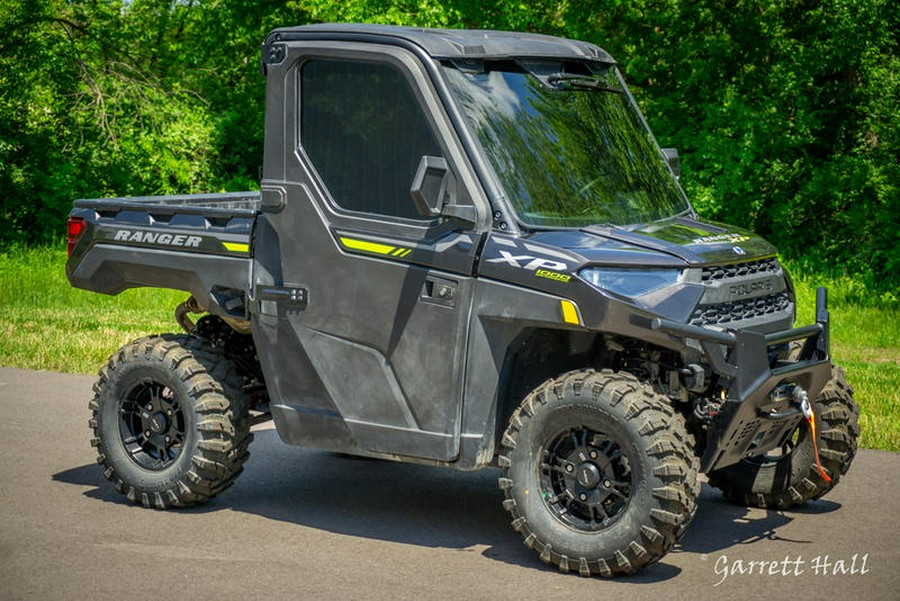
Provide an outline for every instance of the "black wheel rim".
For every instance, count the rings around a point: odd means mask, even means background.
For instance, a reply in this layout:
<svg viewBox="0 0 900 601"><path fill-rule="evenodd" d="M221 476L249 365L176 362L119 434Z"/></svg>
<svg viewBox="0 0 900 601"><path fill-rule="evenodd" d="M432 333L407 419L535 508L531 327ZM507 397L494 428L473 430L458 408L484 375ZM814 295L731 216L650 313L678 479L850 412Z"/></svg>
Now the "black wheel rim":
<svg viewBox="0 0 900 601"><path fill-rule="evenodd" d="M619 444L608 435L583 426L560 432L542 451L540 465L541 498L556 518L569 526L581 531L597 531L610 527L624 514L632 495L632 472L631 467Z"/></svg>
<svg viewBox="0 0 900 601"><path fill-rule="evenodd" d="M182 406L174 392L163 384L148 380L135 385L120 401L119 407L121 443L134 462L146 470L157 471L165 469L174 463L180 455L185 441L185 421Z"/></svg>

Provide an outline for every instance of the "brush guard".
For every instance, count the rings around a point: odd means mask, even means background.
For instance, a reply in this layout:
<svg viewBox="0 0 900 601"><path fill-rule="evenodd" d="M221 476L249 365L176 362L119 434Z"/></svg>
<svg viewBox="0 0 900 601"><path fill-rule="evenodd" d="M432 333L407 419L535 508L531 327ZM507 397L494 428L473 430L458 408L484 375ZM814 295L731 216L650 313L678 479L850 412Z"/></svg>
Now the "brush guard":
<svg viewBox="0 0 900 601"><path fill-rule="evenodd" d="M707 447L701 459L701 472L706 472L735 463L744 458L761 455L782 446L805 419L801 398L816 399L831 376L831 362L829 352L829 317L826 288L819 287L816 294L816 324L768 334L746 331L718 331L657 318L651 322L652 329L680 337L697 340L713 370L728 383L727 393L717 418L710 428ZM800 353L796 360L779 360L771 364L769 348L803 340Z"/></svg>

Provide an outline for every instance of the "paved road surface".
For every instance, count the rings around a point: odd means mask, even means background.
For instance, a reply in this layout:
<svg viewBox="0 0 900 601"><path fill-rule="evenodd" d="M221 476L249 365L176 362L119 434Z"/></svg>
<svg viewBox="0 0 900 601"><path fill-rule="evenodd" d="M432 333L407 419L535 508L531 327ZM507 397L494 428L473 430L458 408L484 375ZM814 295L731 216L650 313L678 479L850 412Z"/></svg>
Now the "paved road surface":
<svg viewBox="0 0 900 601"><path fill-rule="evenodd" d="M493 470L466 474L443 469L355 459L283 445L272 428L259 429L244 473L233 487L200 509L160 512L131 505L103 480L88 442L87 407L93 377L0 369L0 600L13 599L403 599L531 599L580 600L673 598L900 600L900 454L861 451L848 475L831 495L795 513L747 509L725 503L715 491L704 484L698 516L679 548L638 576L611 581L561 574L542 565L507 524Z"/></svg>

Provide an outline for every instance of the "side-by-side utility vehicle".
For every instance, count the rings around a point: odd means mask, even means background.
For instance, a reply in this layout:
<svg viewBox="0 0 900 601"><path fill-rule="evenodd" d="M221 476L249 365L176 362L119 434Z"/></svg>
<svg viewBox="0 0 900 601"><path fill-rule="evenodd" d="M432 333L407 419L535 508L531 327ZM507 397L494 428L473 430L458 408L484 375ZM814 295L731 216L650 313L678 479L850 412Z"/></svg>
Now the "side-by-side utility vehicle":
<svg viewBox="0 0 900 601"><path fill-rule="evenodd" d="M275 30L263 44L261 65L267 83L264 158L259 192L76 201L69 219L68 280L77 287L111 295L138 286L174 288L191 294L174 313L185 333L142 338L118 350L101 370L90 405L93 440L106 476L127 498L153 508L181 507L204 502L233 483L246 461L253 423L271 417L284 442L341 453L471 470L495 467L512 525L541 559L565 571L607 576L632 573L669 552L695 514L701 472L730 499L742 504L784 508L826 495L848 469L856 449L859 413L843 371L831 363L825 290L818 293L815 323L795 329L795 293L773 247L749 231L699 220L678 183L677 152L659 148L610 55L592 44L544 36L503 32L435 30L359 25L316 25Z"/></svg>

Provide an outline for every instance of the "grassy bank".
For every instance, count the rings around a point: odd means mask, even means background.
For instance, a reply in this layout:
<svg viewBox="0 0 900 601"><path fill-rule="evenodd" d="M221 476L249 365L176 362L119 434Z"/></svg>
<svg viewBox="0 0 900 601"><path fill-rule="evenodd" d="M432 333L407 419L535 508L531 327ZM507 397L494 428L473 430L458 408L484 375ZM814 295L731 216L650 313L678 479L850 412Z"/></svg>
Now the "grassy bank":
<svg viewBox="0 0 900 601"><path fill-rule="evenodd" d="M67 281L64 269L66 254L64 249L39 247L0 253L0 365L77 373L95 373L111 353L130 340L144 335L180 330L174 319L174 307L187 297L186 293L156 289L132 289L114 297L89 292L72 288Z"/></svg>
<svg viewBox="0 0 900 601"><path fill-rule="evenodd" d="M70 288L64 274L65 250L34 248L0 253L0 365L6 366L80 373L95 373L113 351L131 339L148 334L179 330L173 316L174 307L186 297L186 293L151 289L128 290L115 298ZM832 321L832 353L845 368L862 409L862 446L900 451L900 306L894 301L867 297L852 280L804 278L794 269L798 298L800 324L812 323L817 285L829 286Z"/></svg>
<svg viewBox="0 0 900 601"><path fill-rule="evenodd" d="M798 304L798 324L814 323L815 290L819 285L829 288L829 307L831 315L831 351L835 361L843 366L855 390L855 397L861 408L861 442L864 447L900 451L900 305L895 301L881 301L875 298L867 299L850 279L816 278L798 277L796 270L792 270L797 288Z"/></svg>

